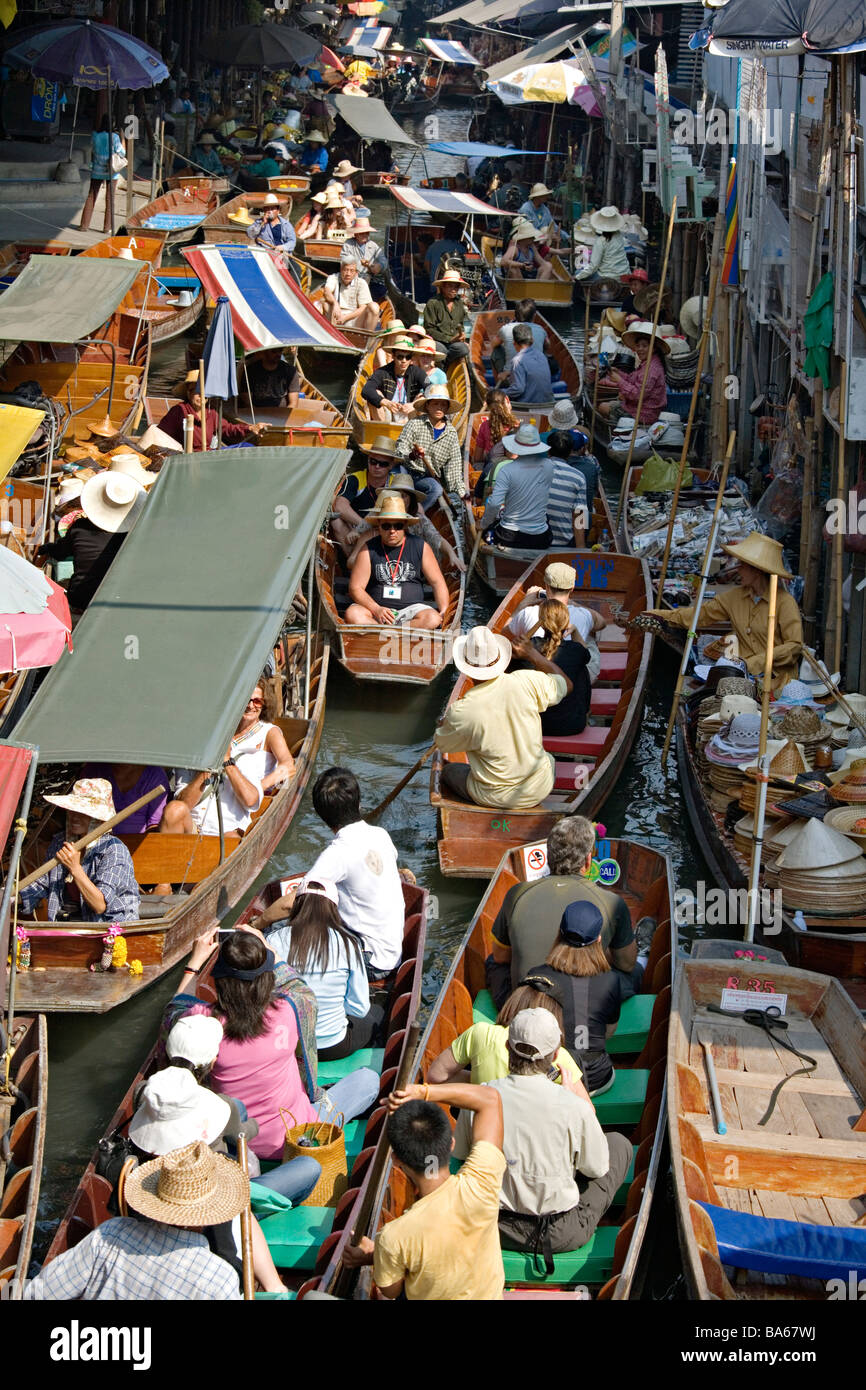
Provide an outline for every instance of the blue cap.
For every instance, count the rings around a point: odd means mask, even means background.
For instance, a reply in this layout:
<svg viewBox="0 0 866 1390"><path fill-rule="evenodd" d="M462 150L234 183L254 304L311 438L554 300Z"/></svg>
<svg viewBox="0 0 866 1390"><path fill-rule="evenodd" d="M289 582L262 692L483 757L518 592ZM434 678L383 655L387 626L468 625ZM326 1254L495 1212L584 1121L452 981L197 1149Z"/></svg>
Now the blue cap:
<svg viewBox="0 0 866 1390"><path fill-rule="evenodd" d="M600 939L603 926L603 916L598 907L589 901L581 900L569 904L560 921L559 932L560 938L568 944L575 947L584 947Z"/></svg>

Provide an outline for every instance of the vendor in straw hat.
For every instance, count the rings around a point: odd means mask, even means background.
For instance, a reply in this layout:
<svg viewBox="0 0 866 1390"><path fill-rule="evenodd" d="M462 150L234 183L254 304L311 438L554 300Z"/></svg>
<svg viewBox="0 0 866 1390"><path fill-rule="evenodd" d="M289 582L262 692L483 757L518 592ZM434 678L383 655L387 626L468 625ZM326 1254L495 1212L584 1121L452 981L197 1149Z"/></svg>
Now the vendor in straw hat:
<svg viewBox="0 0 866 1390"><path fill-rule="evenodd" d="M68 523L59 539L41 546L38 556L55 560L72 559L73 573L67 587L67 598L74 619L80 616L93 597L121 546L125 535L132 528L144 504L146 492L136 479L117 469L112 469L92 475L84 485L77 500L76 514Z"/></svg>
<svg viewBox="0 0 866 1390"><path fill-rule="evenodd" d="M195 171L214 176L220 178L224 176L224 167L216 150L217 140L211 131L205 130L199 137L191 152L190 159L191 164Z"/></svg>
<svg viewBox="0 0 866 1390"><path fill-rule="evenodd" d="M404 498L399 495L384 493L379 496L376 507L368 513L367 520L375 526L377 532L358 554L349 582L350 603L345 616L346 623L359 625L378 624L389 626L398 623L429 630L441 627L449 605L449 593L442 572L430 546L415 533L420 519L407 511ZM435 608L425 601L424 583L432 589Z"/></svg>
<svg viewBox="0 0 866 1390"><path fill-rule="evenodd" d="M670 346L657 331L653 338L653 324L647 320L633 323L623 335L623 343L634 352L637 360L635 369L630 374L614 368L605 379L617 386L617 400L600 402L597 406L599 413L615 424L623 417L634 417L643 390L640 414L640 425L654 424L667 406L667 385L663 360L669 355ZM647 373L646 363L652 352L652 359ZM645 388L642 382L647 375Z"/></svg>
<svg viewBox="0 0 866 1390"><path fill-rule="evenodd" d="M413 360L415 345L412 339L404 337L395 339L391 345L391 359L388 364L375 370L362 388L362 398L367 402L371 419L403 423L414 414L414 402L425 389L427 375Z"/></svg>
<svg viewBox="0 0 866 1390"><path fill-rule="evenodd" d="M310 197L310 206L303 214L295 225L296 236L298 240L304 241L317 236L321 221L321 217L324 206L328 200L328 195L324 189Z"/></svg>
<svg viewBox="0 0 866 1390"><path fill-rule="evenodd" d="M211 1248L211 1231L233 1221L249 1203L249 1180L235 1161L215 1153L200 1139L135 1168L126 1179L123 1198L131 1213L102 1222L74 1247L63 1252L26 1285L24 1299L137 1301L144 1300L241 1301L238 1262L231 1263Z"/></svg>
<svg viewBox="0 0 866 1390"><path fill-rule="evenodd" d="M501 258L501 270L511 278L524 278L532 280L550 280L554 274L551 262L545 260L541 254L540 247L544 234L538 232L532 223L520 218L515 223L508 246Z"/></svg>
<svg viewBox="0 0 866 1390"><path fill-rule="evenodd" d="M720 588L713 597L704 600L699 617L699 627L706 627L729 620L737 641L739 657L744 660L751 675L762 676L767 654L769 575L776 574L782 579L792 578L783 563L781 544L758 532L753 532L738 544L726 545L722 548L738 562L737 582L733 587ZM778 692L788 682L797 678L803 645L802 620L798 605L781 583L778 587L773 659L773 690ZM673 609L652 609L647 611L672 628L689 629L695 620L695 607Z"/></svg>
<svg viewBox="0 0 866 1390"><path fill-rule="evenodd" d="M368 283L360 273L358 261L353 251L344 245L341 249L339 270L328 276L323 287L323 313L335 327L354 329L369 333L375 332L379 316L378 306L373 303Z"/></svg>
<svg viewBox="0 0 866 1390"><path fill-rule="evenodd" d="M247 235L255 245L265 246L269 249L279 251L281 255L287 256L294 251L297 239L295 229L287 215L290 207L290 200L285 214L280 211L280 200L276 193L268 192L264 198L260 215L247 230Z"/></svg>
<svg viewBox="0 0 866 1390"><path fill-rule="evenodd" d="M312 174L317 173L323 174L327 171L329 156L327 148L328 138L318 130L307 131L299 159L299 163L302 169L308 170Z"/></svg>
<svg viewBox="0 0 866 1390"><path fill-rule="evenodd" d="M368 217L359 215L351 228L351 236L344 242L344 247L357 262L360 275L369 282L372 278L384 274L387 268L387 262L384 251L371 237L372 227Z"/></svg>
<svg viewBox="0 0 866 1390"><path fill-rule="evenodd" d="M448 386L434 385L425 388L414 404L415 416L409 419L400 434L396 447L398 456L404 459L419 491L423 494L425 509L429 511L431 506L444 491L460 497L464 495L462 452L457 431L447 417L459 407L457 401L451 398Z"/></svg>
<svg viewBox="0 0 866 1390"><path fill-rule="evenodd" d="M510 640L482 625L455 639L453 657L456 669L473 680L474 687L448 708L437 726L434 742L443 753L467 753L468 763L444 762L442 769L442 794L503 810L529 809L543 801L554 788L555 760L542 746L541 712L559 703L572 689L572 683L555 664L547 659L526 639ZM513 654L526 662L530 669L506 674Z"/></svg>
<svg viewBox="0 0 866 1390"><path fill-rule="evenodd" d="M457 270L446 269L433 283L436 292L428 300L424 310L423 323L427 332L446 352L448 361L469 355L466 330L467 308L460 291L468 288L468 284Z"/></svg>
<svg viewBox="0 0 866 1390"><path fill-rule="evenodd" d="M110 783L101 778L82 778L75 782L67 795L44 795L45 801L65 811L65 831L55 835L49 846L49 858L56 857L57 863L19 895L22 913L31 913L40 901L46 900L49 921L68 919L87 922L136 921L139 916L139 891L129 850L116 836L107 832L81 850L76 850L73 843L115 814Z"/></svg>
<svg viewBox="0 0 866 1390"><path fill-rule="evenodd" d="M348 159L342 159L336 166L333 172L334 180L339 181L343 193L356 207L361 205L363 201L361 196L355 194L353 185L351 181L353 176L363 171L358 166L354 166Z"/></svg>
<svg viewBox="0 0 866 1390"><path fill-rule="evenodd" d="M560 242L560 231L547 204L552 192L543 182L532 186L528 198L519 208L519 215L532 225L536 231L542 234L543 240L542 244L548 247L557 247Z"/></svg>
<svg viewBox="0 0 866 1390"><path fill-rule="evenodd" d="M608 205L590 215L590 225L596 237L588 265L575 276L577 280L590 282L605 278L619 279L630 271L623 231L626 222L616 206Z"/></svg>
<svg viewBox="0 0 866 1390"><path fill-rule="evenodd" d="M200 374L196 369L187 373L182 386L183 399L170 409L159 423L161 431L182 445L184 441L184 421L188 416L193 418L193 452L200 452L203 447L210 447L211 441L219 436L219 418L216 410L212 408L205 409L206 445L202 444L201 427L202 401L200 390ZM254 426L223 420L221 438L223 445L257 440L264 426Z"/></svg>

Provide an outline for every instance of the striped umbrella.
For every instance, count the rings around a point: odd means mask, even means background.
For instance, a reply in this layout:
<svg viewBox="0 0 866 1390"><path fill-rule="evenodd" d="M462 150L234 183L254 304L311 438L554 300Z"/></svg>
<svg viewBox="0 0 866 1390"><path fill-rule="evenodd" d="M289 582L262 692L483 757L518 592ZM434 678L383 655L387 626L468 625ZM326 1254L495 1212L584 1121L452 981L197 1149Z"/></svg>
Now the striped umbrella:
<svg viewBox="0 0 866 1390"><path fill-rule="evenodd" d="M157 85L168 79L168 69L157 51L137 38L114 27L88 20L71 19L45 27L35 27L22 31L4 55L4 61L12 67L29 69L37 76L92 90L137 90Z"/></svg>

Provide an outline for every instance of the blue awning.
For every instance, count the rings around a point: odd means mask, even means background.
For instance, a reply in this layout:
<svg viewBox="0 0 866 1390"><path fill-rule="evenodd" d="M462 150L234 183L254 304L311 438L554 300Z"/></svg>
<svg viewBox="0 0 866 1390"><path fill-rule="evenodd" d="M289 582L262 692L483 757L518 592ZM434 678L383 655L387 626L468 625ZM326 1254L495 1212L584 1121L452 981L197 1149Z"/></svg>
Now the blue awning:
<svg viewBox="0 0 866 1390"><path fill-rule="evenodd" d="M431 151L459 157L502 158L519 158L525 155L543 155L549 153L544 150L524 150L520 148L506 147L482 143L454 141L435 141L428 144ZM551 153L558 154L563 152L552 151Z"/></svg>

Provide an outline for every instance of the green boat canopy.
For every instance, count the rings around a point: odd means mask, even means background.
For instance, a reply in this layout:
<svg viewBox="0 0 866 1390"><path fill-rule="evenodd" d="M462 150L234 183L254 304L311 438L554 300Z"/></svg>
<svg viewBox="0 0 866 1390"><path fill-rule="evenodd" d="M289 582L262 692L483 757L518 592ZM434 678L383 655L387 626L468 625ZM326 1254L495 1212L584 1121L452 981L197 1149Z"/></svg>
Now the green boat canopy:
<svg viewBox="0 0 866 1390"><path fill-rule="evenodd" d="M383 102L378 98L358 97L338 93L334 98L337 111L346 123L365 141L383 140L389 144L400 144L418 148L418 144L394 119Z"/></svg>
<svg viewBox="0 0 866 1390"><path fill-rule="evenodd" d="M39 745L41 763L93 761L209 769L221 766L239 718L264 667L302 577L335 488L351 456L348 451L319 447L229 449L173 457L164 465L142 511L74 634L74 651L60 658L17 725L13 738Z"/></svg>
<svg viewBox="0 0 866 1390"><path fill-rule="evenodd" d="M71 344L87 337L110 318L141 272L141 263L120 258L91 258L33 255L21 273L0 298L0 340Z"/></svg>

